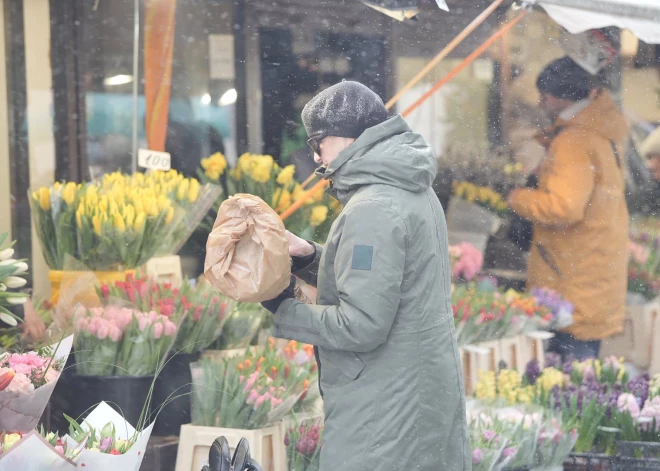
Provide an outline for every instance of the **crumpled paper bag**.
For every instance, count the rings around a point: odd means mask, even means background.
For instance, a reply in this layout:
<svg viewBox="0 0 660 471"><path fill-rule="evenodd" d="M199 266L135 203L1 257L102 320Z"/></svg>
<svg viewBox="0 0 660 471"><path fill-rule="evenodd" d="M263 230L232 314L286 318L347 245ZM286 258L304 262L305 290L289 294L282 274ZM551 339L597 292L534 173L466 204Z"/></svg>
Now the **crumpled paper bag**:
<svg viewBox="0 0 660 471"><path fill-rule="evenodd" d="M283 222L274 210L258 197L247 194L237 194L224 201L219 210L213 229L208 238L206 250L205 269L205 276L214 287L233 300L243 302L259 302L276 298L290 285L291 270L288 241Z"/></svg>

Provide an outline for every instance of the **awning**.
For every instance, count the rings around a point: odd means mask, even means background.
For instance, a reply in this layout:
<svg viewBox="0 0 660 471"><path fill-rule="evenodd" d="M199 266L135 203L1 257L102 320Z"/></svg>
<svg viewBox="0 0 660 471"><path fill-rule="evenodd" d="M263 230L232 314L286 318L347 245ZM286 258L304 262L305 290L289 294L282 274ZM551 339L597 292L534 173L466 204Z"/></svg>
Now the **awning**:
<svg viewBox="0 0 660 471"><path fill-rule="evenodd" d="M574 34L589 30L612 26L627 29L644 42L651 44L660 44L660 0L532 0L531 3L537 4L543 7L552 19Z"/></svg>

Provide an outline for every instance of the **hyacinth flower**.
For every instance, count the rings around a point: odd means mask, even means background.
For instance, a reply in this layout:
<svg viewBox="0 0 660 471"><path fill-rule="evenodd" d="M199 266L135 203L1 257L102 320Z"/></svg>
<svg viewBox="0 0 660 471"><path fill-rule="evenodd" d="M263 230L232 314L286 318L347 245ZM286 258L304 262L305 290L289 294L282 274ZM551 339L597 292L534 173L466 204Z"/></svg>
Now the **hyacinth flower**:
<svg viewBox="0 0 660 471"><path fill-rule="evenodd" d="M288 428L285 436L284 443L287 449L287 461L289 471L318 471L320 463L320 454L322 441L323 429L322 421L319 419L306 420L299 424L294 416L294 425Z"/></svg>

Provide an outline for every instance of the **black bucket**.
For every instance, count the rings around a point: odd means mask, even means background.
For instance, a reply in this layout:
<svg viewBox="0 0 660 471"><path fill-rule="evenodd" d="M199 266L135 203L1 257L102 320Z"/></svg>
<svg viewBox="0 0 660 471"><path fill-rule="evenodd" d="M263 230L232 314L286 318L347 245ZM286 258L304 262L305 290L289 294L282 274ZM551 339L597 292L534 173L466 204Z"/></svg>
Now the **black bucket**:
<svg viewBox="0 0 660 471"><path fill-rule="evenodd" d="M200 353L186 354L178 353L169 358L157 378L152 403L154 412L158 410L163 404L167 403L157 417L153 432L154 436L164 436L179 435L181 426L182 425L191 423L191 378L190 364L195 362L200 358ZM179 396L175 399L167 399Z"/></svg>
<svg viewBox="0 0 660 471"><path fill-rule="evenodd" d="M98 403L104 401L125 417L129 424L136 427L146 402L149 391L153 382L153 376L115 376L109 377L76 375L75 367L64 371L51 397L50 406L51 430L62 434L68 432L69 423L64 419L64 414L76 419L82 420L91 412Z"/></svg>

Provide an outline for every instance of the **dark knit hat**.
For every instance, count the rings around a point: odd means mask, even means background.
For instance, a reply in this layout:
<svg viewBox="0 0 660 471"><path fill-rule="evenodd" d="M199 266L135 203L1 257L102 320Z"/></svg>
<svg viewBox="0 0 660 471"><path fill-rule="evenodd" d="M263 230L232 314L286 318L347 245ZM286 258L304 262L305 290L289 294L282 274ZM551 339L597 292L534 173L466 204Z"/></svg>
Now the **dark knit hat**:
<svg viewBox="0 0 660 471"><path fill-rule="evenodd" d="M308 102L302 112L302 118L308 137L331 136L357 138L367 129L386 121L388 117L388 112L379 96L366 86L354 81L343 81L321 92Z"/></svg>
<svg viewBox="0 0 660 471"><path fill-rule="evenodd" d="M563 57L551 63L539 74L536 84L539 91L544 92L561 99L571 100L576 102L587 98L594 87L594 77L576 63L570 57Z"/></svg>

